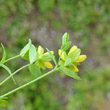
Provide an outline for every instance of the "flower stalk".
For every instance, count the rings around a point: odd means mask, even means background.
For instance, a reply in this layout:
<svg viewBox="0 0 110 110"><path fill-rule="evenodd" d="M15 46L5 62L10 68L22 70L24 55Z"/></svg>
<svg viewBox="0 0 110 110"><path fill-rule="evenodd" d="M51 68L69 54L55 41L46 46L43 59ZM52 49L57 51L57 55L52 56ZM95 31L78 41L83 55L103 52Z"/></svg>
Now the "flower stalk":
<svg viewBox="0 0 110 110"><path fill-rule="evenodd" d="M48 72L33 80L15 89L1 96L0 97L1 100L2 98L7 96L25 87L30 85L39 80L43 78L56 71L58 71L58 68L55 67L55 68Z"/></svg>

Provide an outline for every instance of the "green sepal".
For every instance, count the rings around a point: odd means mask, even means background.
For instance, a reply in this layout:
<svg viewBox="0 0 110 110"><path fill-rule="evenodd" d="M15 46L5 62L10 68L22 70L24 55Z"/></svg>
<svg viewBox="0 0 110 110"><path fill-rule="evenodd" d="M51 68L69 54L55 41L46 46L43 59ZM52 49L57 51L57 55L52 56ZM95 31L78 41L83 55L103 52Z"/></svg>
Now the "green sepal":
<svg viewBox="0 0 110 110"><path fill-rule="evenodd" d="M71 58L67 58L64 64L64 66L69 66L71 63Z"/></svg>
<svg viewBox="0 0 110 110"><path fill-rule="evenodd" d="M52 59L50 55L51 54L46 54L45 56L45 53L42 57L42 61L51 61Z"/></svg>
<svg viewBox="0 0 110 110"><path fill-rule="evenodd" d="M35 64L31 64L29 67L29 69L33 76L34 75L35 77L39 77L41 75L41 71L39 67Z"/></svg>
<svg viewBox="0 0 110 110"><path fill-rule="evenodd" d="M71 63L72 63L76 60L77 60L81 52L81 50L79 49L77 49L75 50L68 55L68 58L71 58Z"/></svg>

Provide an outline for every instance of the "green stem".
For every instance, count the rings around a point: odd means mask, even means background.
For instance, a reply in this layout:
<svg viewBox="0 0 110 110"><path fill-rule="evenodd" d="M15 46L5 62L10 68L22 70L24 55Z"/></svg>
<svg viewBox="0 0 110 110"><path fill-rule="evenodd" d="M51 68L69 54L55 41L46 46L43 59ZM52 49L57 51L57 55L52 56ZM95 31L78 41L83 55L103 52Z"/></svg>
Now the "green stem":
<svg viewBox="0 0 110 110"><path fill-rule="evenodd" d="M13 93L31 84L45 77L54 72L58 70L58 68L54 68L54 69L48 72L37 78L19 87L11 91L10 91L7 93L1 96L0 95L0 99Z"/></svg>
<svg viewBox="0 0 110 110"><path fill-rule="evenodd" d="M20 55L17 55L8 59L3 63L5 63L16 58L20 57Z"/></svg>
<svg viewBox="0 0 110 110"><path fill-rule="evenodd" d="M28 64L22 67L17 70L4 80L0 83L0 86L3 84L9 79L13 76L18 72L23 69L29 66L30 65L32 64Z"/></svg>

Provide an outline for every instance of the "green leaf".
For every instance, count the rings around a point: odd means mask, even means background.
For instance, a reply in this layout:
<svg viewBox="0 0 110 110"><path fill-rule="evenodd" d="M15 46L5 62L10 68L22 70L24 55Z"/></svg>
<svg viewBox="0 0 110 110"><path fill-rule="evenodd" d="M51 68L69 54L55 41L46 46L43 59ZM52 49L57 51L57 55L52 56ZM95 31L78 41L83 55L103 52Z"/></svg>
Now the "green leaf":
<svg viewBox="0 0 110 110"><path fill-rule="evenodd" d="M61 46L61 50L65 51L69 49L71 44L71 40L70 42L65 43Z"/></svg>
<svg viewBox="0 0 110 110"><path fill-rule="evenodd" d="M0 64L0 66L4 68L10 75L12 74L11 70L5 65L4 64ZM13 76L11 77L14 83L16 84L15 80L14 80Z"/></svg>
<svg viewBox="0 0 110 110"><path fill-rule="evenodd" d="M50 51L47 47L46 49L48 52L53 61L54 61L55 65L57 65L57 63L55 57Z"/></svg>
<svg viewBox="0 0 110 110"><path fill-rule="evenodd" d="M69 66L71 63L71 58L70 58L66 59L66 60L64 64L64 66Z"/></svg>
<svg viewBox="0 0 110 110"><path fill-rule="evenodd" d="M50 54L45 54L47 55L43 55L42 60L43 61L51 61L52 58L51 58Z"/></svg>
<svg viewBox="0 0 110 110"><path fill-rule="evenodd" d="M77 61L77 59L79 56L81 52L81 50L79 49L74 50L76 51L71 52L68 56L68 58L71 58L71 62L74 62L76 59Z"/></svg>
<svg viewBox="0 0 110 110"><path fill-rule="evenodd" d="M28 43L20 52L21 57L25 57L23 56L28 52L31 45L31 41L30 38Z"/></svg>
<svg viewBox="0 0 110 110"><path fill-rule="evenodd" d="M6 59L6 52L4 47L2 43L1 44L1 45L3 49L3 56L0 62L1 63L3 64Z"/></svg>
<svg viewBox="0 0 110 110"><path fill-rule="evenodd" d="M35 64L31 64L29 67L29 69L33 76L34 75L35 77L39 77L41 75L41 71L39 67Z"/></svg>
<svg viewBox="0 0 110 110"><path fill-rule="evenodd" d="M36 61L37 55L36 49L34 45L33 44L30 46L29 53L29 60L31 64Z"/></svg>
<svg viewBox="0 0 110 110"><path fill-rule="evenodd" d="M29 60L29 49L22 58L25 60Z"/></svg>
<svg viewBox="0 0 110 110"><path fill-rule="evenodd" d="M5 100L9 98L7 97L4 97L0 98L1 99Z"/></svg>
<svg viewBox="0 0 110 110"><path fill-rule="evenodd" d="M65 33L64 34L62 38L62 44L64 44L68 42L69 38L69 34Z"/></svg>
<svg viewBox="0 0 110 110"><path fill-rule="evenodd" d="M75 79L81 80L81 78L73 71L71 71L65 68L62 67L58 70L64 73L66 75L71 77Z"/></svg>

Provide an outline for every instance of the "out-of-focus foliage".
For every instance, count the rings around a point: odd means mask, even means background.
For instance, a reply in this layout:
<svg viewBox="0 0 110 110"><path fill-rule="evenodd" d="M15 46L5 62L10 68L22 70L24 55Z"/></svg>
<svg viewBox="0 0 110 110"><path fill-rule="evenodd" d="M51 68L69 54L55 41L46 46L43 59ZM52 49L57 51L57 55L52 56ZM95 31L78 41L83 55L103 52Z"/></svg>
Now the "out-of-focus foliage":
<svg viewBox="0 0 110 110"><path fill-rule="evenodd" d="M70 97L69 102L67 105L67 110L95 110L93 109L98 110L103 110L104 108L104 106L106 106L105 109L109 106L110 101L109 97L110 87L110 80L109 82L110 76L110 71L109 67L106 67L106 68L95 70L97 71L90 70L84 75L82 77L82 81L78 81L73 84L75 90L74 92L74 96L72 97ZM109 110L110 108L106 109Z"/></svg>
<svg viewBox="0 0 110 110"><path fill-rule="evenodd" d="M85 73L81 75L82 79L81 81L77 81L74 85L69 87L72 89L65 90L69 84L73 83L73 79L68 85L66 82L68 78L66 77L60 76L64 82L60 81L57 81L51 76L43 81L42 81L20 91L15 94L11 95L8 100L9 103L8 108L10 110L18 109L19 110L35 110L37 109L42 110L46 110L48 107L48 110L76 110L78 107L78 110L91 110L89 109L98 110L105 109L104 107L110 100L109 93L110 95L110 87L109 89L110 81L110 69L105 67L110 64L109 62L110 56L110 8L109 3L110 5L110 0L0 0L0 42L5 43L6 50L9 56L10 57L16 55L20 49L24 46L26 42L27 36L30 37L30 33L33 29L31 26L37 22L41 24L48 21L51 28L55 29L62 34L62 28L66 28L71 34L70 38L75 41L79 42L79 46L83 49L83 53L88 55L87 63L83 66L81 73ZM17 84L20 85L34 78L26 71L22 71L19 77L13 77L17 80ZM13 82L9 81L11 82L7 82L8 84L0 88L0 94L9 91L9 86L12 90L14 87ZM16 68L25 63L19 63L17 59L14 63L9 63L6 65L12 67L12 71L16 70ZM0 75L0 81L4 79L8 75L5 70L1 70ZM35 36L36 38L34 41L35 45L38 45L39 40L37 39L39 34ZM2 53L2 49L0 47L0 53ZM0 58L2 58L2 54L0 54ZM60 78L57 75L57 80ZM39 25L38 24L38 28L41 29ZM46 38L41 37L42 40ZM49 39L45 39L48 41L51 37ZM64 84L66 86L61 86ZM88 68L94 69L92 70ZM71 80L70 78L68 82Z"/></svg>

